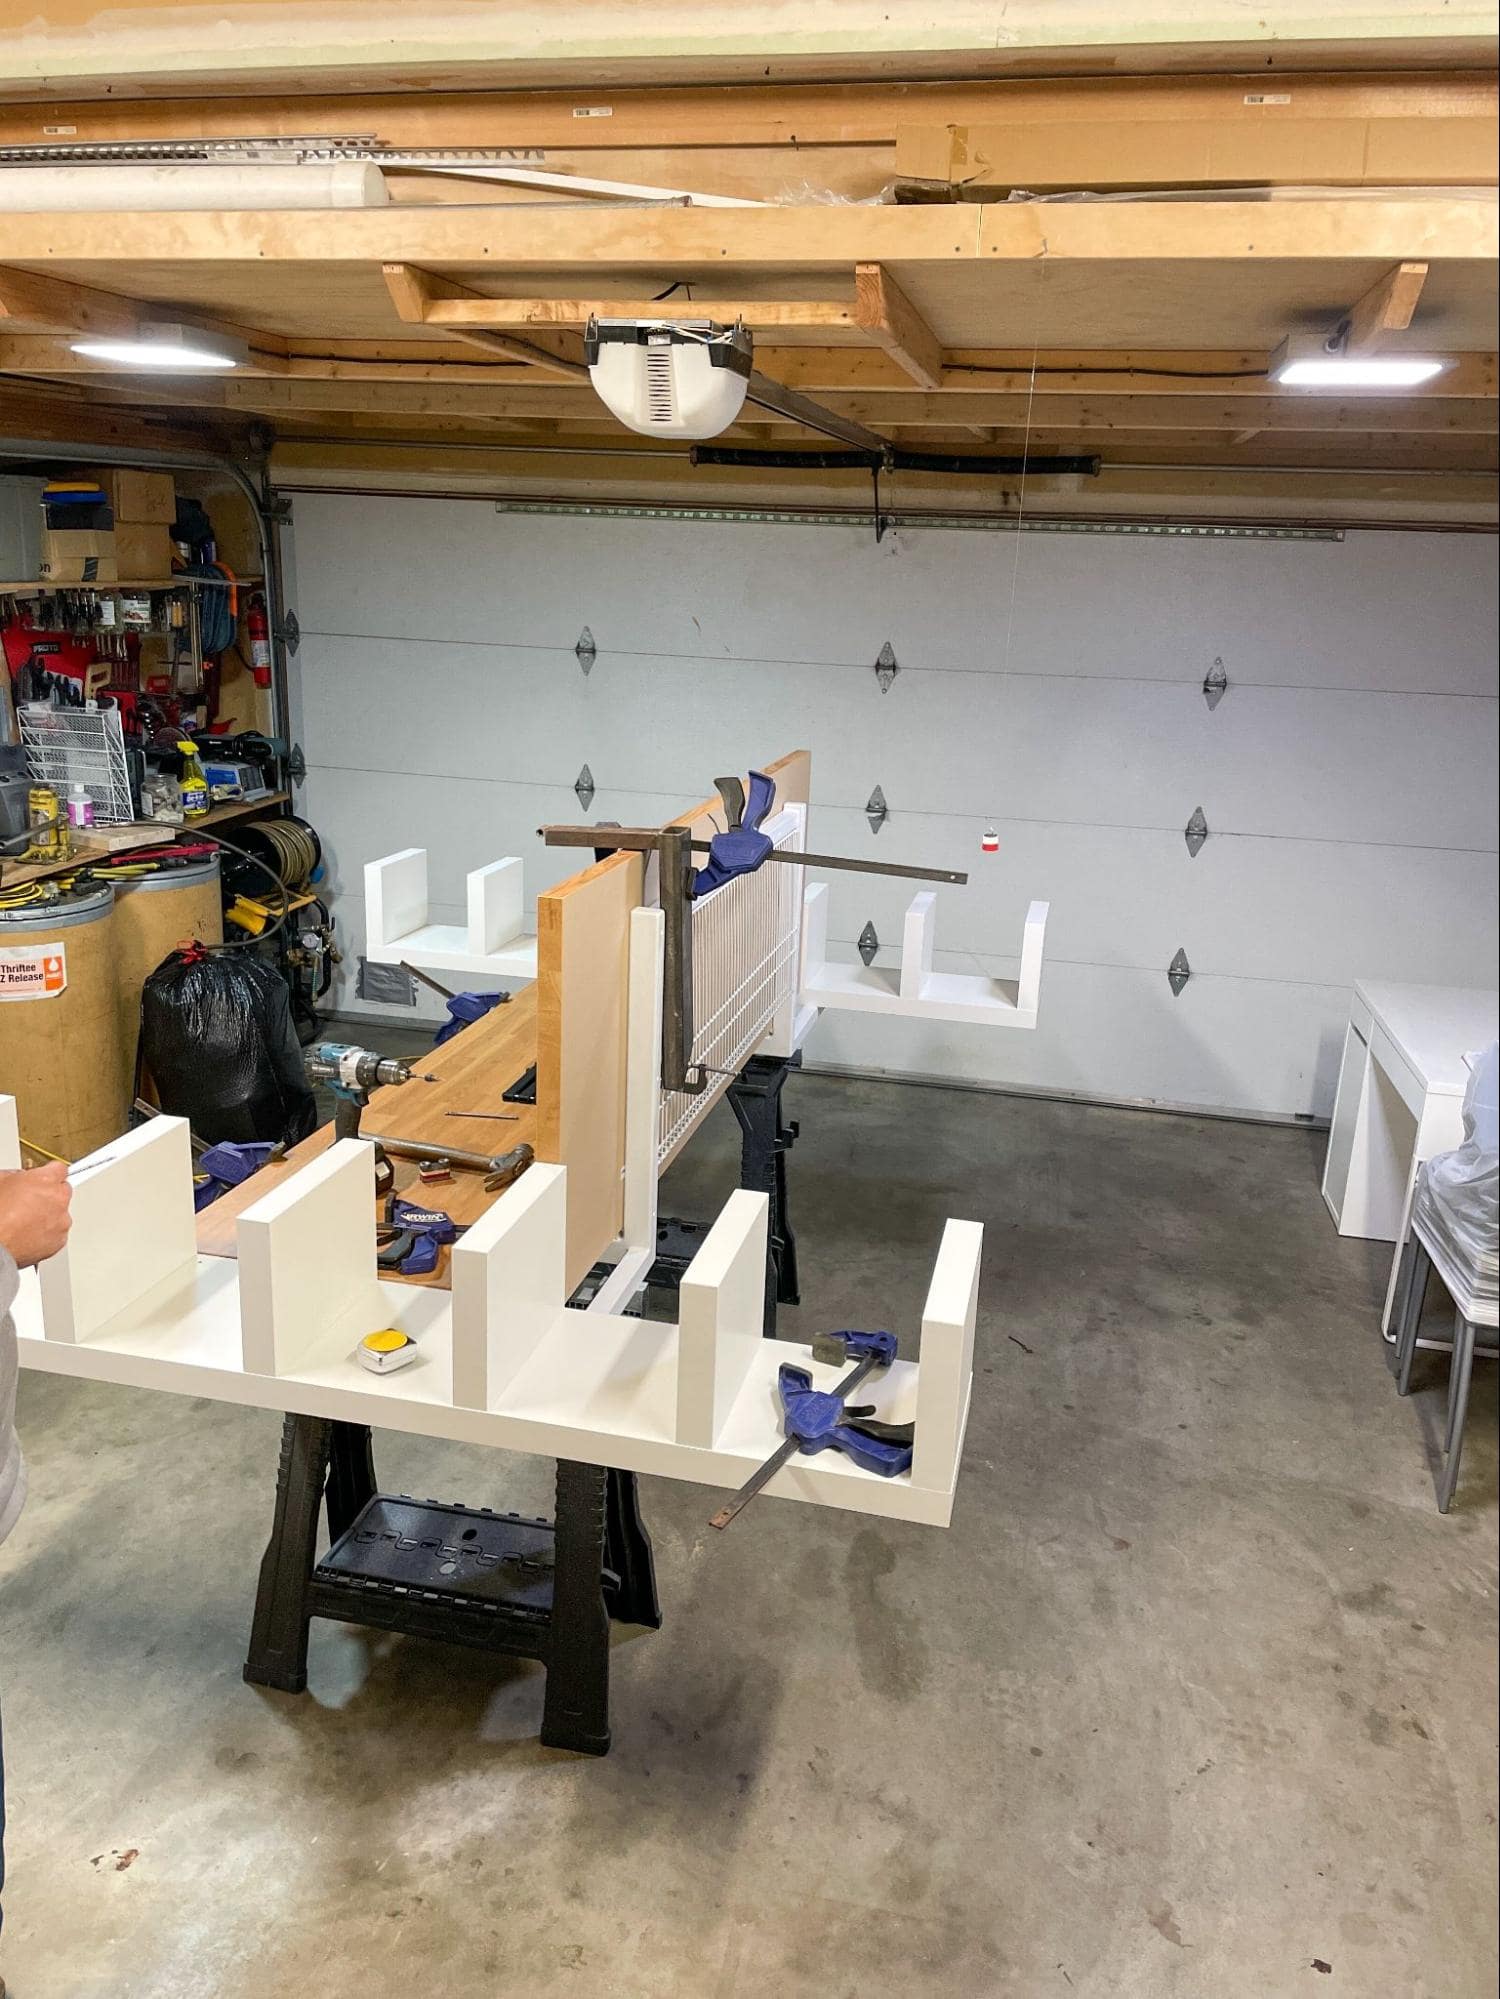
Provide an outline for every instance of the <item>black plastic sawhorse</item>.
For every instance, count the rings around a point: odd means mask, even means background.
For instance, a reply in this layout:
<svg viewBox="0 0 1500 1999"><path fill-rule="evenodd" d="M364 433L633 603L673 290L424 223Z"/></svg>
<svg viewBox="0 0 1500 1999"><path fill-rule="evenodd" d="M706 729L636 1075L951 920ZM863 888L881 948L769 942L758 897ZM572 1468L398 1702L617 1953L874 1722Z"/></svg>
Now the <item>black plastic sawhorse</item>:
<svg viewBox="0 0 1500 1999"><path fill-rule="evenodd" d="M609 1622L660 1627L651 1543L641 1520L634 1473L558 1460L554 1522L380 1494L376 1488L370 1428L361 1425L289 1413L284 1421L272 1533L262 1561L245 1680L294 1693L306 1690L309 1621L321 1617L540 1661L547 1671L540 1740L547 1746L600 1755L608 1751ZM326 1500L331 1547L318 1561L319 1513Z"/></svg>
<svg viewBox="0 0 1500 1999"><path fill-rule="evenodd" d="M740 1186L769 1196L768 1243L763 1322L763 1337L776 1337L778 1304L800 1304L796 1239L790 1222L786 1159L799 1133L799 1125L783 1115L782 1092L789 1074L802 1065L800 1051L789 1058L753 1056L725 1092L741 1131ZM657 1255L647 1281L650 1286L674 1292L709 1231L708 1225L664 1217L658 1221Z"/></svg>

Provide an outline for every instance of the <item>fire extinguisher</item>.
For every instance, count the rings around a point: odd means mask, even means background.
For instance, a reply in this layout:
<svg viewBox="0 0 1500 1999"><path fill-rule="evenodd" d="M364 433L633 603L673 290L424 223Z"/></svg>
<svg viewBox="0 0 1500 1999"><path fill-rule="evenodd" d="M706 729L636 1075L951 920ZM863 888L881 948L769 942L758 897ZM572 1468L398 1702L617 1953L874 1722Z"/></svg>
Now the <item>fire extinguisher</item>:
<svg viewBox="0 0 1500 1999"><path fill-rule="evenodd" d="M250 662L255 683L258 687L269 688L272 684L272 653L269 621L264 597L258 592L251 596L245 615L245 628L250 647Z"/></svg>

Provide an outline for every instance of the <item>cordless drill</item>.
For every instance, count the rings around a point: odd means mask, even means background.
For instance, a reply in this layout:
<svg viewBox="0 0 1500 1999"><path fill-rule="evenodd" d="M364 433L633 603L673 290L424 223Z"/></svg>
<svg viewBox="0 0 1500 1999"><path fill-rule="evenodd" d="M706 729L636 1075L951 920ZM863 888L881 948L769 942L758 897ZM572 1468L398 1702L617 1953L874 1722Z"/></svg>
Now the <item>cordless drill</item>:
<svg viewBox="0 0 1500 1999"><path fill-rule="evenodd" d="M335 1097L335 1139L359 1137L362 1114L373 1088L406 1083L414 1076L414 1064L411 1058L382 1056L378 1052L347 1044L320 1042L309 1048L304 1055L305 1071L310 1082L327 1082Z"/></svg>

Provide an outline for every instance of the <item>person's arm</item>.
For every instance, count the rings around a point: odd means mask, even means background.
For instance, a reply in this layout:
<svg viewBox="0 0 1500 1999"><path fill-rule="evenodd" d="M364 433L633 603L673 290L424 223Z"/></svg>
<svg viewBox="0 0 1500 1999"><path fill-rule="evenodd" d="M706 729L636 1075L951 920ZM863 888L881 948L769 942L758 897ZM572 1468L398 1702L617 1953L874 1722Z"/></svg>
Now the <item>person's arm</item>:
<svg viewBox="0 0 1500 1999"><path fill-rule="evenodd" d="M59 1162L32 1170L0 1172L0 1312L9 1311L17 1286L16 1269L43 1262L64 1247L70 1225L71 1190L65 1163Z"/></svg>

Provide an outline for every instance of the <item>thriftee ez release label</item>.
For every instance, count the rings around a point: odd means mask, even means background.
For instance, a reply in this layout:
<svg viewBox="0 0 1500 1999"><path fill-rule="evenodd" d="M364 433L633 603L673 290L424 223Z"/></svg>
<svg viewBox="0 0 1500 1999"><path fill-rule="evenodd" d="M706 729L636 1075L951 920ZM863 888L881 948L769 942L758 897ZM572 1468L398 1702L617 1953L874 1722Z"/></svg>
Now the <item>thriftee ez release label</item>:
<svg viewBox="0 0 1500 1999"><path fill-rule="evenodd" d="M64 943L54 942L14 946L0 946L0 1001L16 1001L52 998L61 995L67 986L66 956Z"/></svg>

